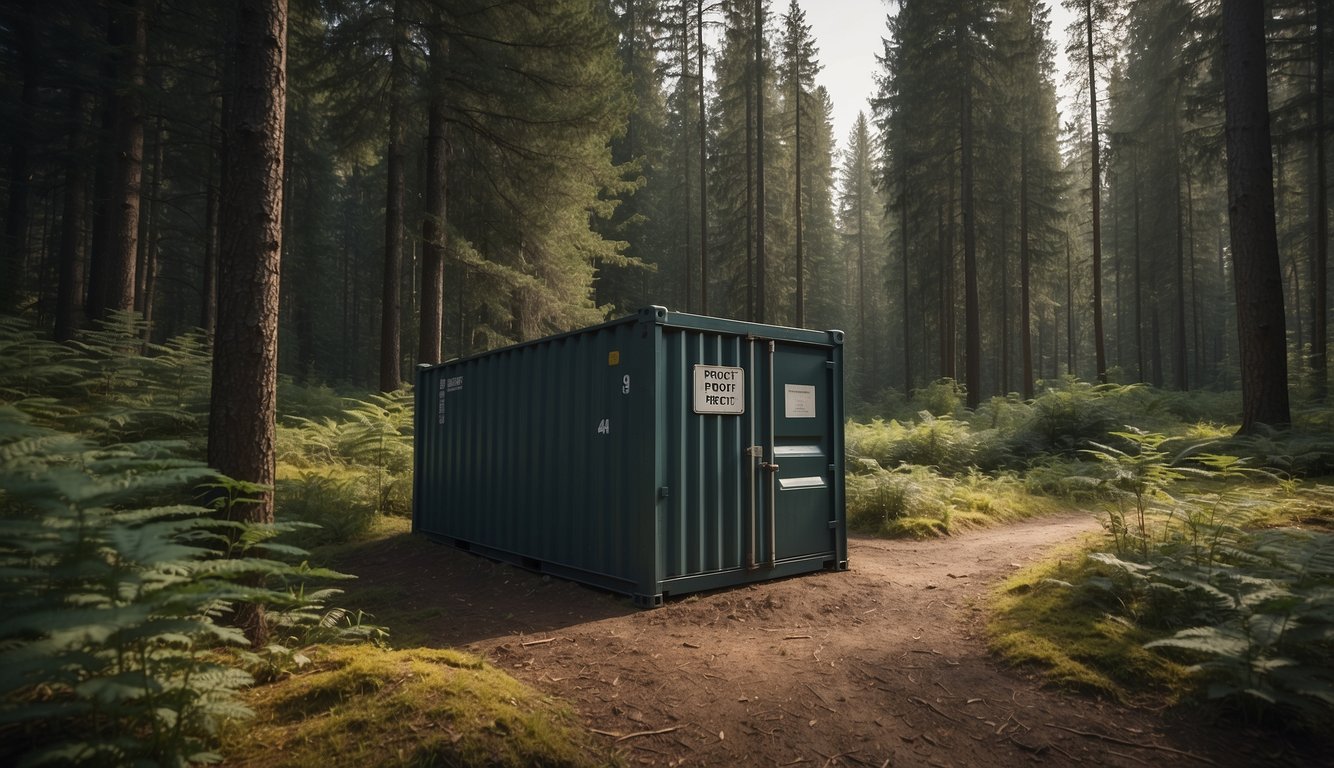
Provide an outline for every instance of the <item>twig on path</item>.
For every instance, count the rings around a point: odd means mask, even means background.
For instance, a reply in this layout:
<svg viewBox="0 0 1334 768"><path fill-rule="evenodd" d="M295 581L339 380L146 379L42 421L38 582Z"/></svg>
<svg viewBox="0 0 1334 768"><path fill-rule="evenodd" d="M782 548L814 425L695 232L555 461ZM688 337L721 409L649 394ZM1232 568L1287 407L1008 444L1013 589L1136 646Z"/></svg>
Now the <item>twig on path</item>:
<svg viewBox="0 0 1334 768"><path fill-rule="evenodd" d="M1085 731L1053 723L1046 723L1047 726L1066 731L1074 734L1131 747L1157 750L1193 759L1211 765L1216 765L1214 761L1206 757L1170 747L1147 743L1140 743L1092 732Z"/></svg>
<svg viewBox="0 0 1334 768"><path fill-rule="evenodd" d="M828 704L827 699L823 696L812 686L808 683L804 683L805 687L807 687L822 703Z"/></svg>
<svg viewBox="0 0 1334 768"><path fill-rule="evenodd" d="M553 642L556 638L552 637L550 638L521 642L522 647L541 645Z"/></svg>
<svg viewBox="0 0 1334 768"><path fill-rule="evenodd" d="M808 634L803 634L799 635L789 635L782 638L785 640L808 639L812 639L812 636Z"/></svg>
<svg viewBox="0 0 1334 768"><path fill-rule="evenodd" d="M1083 760L1071 754L1053 742L1049 746L1054 750L1060 753L1075 762L1083 762Z"/></svg>
<svg viewBox="0 0 1334 768"><path fill-rule="evenodd" d="M791 761L786 763L778 764L780 767L796 765L801 763L806 762L806 758L799 756Z"/></svg>
<svg viewBox="0 0 1334 768"><path fill-rule="evenodd" d="M617 742L623 741L637 737L670 733L679 730L680 726L673 726L661 729L636 732L625 734L597 729L595 728L589 728L590 731L597 734L612 737Z"/></svg>
<svg viewBox="0 0 1334 768"><path fill-rule="evenodd" d="M619 736L615 741L619 742L638 737L670 733L679 730L680 726L672 726L665 728L631 733Z"/></svg>
<svg viewBox="0 0 1334 768"><path fill-rule="evenodd" d="M928 707L942 717L952 722L957 722L956 719L943 711L930 702L917 696L910 696L907 700Z"/></svg>

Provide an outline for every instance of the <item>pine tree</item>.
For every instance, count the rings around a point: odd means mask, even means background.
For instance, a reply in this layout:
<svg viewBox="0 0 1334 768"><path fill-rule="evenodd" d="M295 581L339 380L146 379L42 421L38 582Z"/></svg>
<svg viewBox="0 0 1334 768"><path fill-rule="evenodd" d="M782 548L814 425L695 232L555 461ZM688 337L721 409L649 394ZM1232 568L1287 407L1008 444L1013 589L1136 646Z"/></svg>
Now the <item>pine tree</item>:
<svg viewBox="0 0 1334 768"><path fill-rule="evenodd" d="M1263 7L1245 0L1223 0L1222 8L1229 202L1232 257L1236 275L1235 284L1242 373L1242 433L1252 432L1262 424L1283 428L1290 424L1284 310L1275 225Z"/></svg>
<svg viewBox="0 0 1334 768"><path fill-rule="evenodd" d="M279 269L282 241L287 32L287 0L238 0L234 42L235 72L224 131L226 166L220 216L222 243L219 271L219 316L214 348L208 443L209 465L232 479L252 484L254 503L237 505L250 522L273 522L272 484L275 478L275 429ZM263 645L267 636L262 608L251 606L242 609L239 619L253 645Z"/></svg>

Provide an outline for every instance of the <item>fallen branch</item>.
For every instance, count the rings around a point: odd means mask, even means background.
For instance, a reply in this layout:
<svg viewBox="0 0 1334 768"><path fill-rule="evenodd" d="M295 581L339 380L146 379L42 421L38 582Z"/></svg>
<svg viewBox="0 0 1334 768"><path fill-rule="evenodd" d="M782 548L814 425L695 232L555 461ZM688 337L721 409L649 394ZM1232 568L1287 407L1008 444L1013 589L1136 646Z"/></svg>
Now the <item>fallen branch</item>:
<svg viewBox="0 0 1334 768"><path fill-rule="evenodd" d="M546 644L553 642L556 638L552 637L544 639L529 641L525 641L521 643L521 646L526 647Z"/></svg>
<svg viewBox="0 0 1334 768"><path fill-rule="evenodd" d="M1140 743L1092 732L1085 731L1053 723L1049 723L1045 725L1079 735L1135 748L1152 749L1193 759L1211 765L1216 765L1214 761L1208 758L1175 748L1148 743Z"/></svg>
<svg viewBox="0 0 1334 768"><path fill-rule="evenodd" d="M940 709L930 702L916 696L910 696L907 700L928 707L942 717L952 722L957 722L957 720Z"/></svg>
<svg viewBox="0 0 1334 768"><path fill-rule="evenodd" d="M808 634L801 635L789 635L784 637L784 640L807 639L812 639L812 636Z"/></svg>
<svg viewBox="0 0 1334 768"><path fill-rule="evenodd" d="M679 726L673 726L665 728L631 733L617 737L615 741L619 742L638 737L664 734L673 732L679 730Z"/></svg>

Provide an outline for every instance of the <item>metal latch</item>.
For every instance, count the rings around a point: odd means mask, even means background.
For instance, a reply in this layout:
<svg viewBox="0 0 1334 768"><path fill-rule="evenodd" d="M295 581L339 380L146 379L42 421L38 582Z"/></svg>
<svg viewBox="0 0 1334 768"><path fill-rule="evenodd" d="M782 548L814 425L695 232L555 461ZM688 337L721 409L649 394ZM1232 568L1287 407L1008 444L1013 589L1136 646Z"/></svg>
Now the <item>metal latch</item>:
<svg viewBox="0 0 1334 768"><path fill-rule="evenodd" d="M771 463L765 462L760 465L764 471L775 472L779 471L780 467L777 463Z"/></svg>

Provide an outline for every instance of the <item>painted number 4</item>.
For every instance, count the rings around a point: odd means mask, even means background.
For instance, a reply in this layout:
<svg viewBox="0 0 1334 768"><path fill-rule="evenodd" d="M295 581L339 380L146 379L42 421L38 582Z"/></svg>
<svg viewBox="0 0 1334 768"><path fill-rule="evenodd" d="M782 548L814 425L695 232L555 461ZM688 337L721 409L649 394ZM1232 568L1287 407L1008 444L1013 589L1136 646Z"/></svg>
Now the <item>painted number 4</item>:
<svg viewBox="0 0 1334 768"><path fill-rule="evenodd" d="M609 419L602 419L597 426L597 434L610 434L610 428Z"/></svg>

